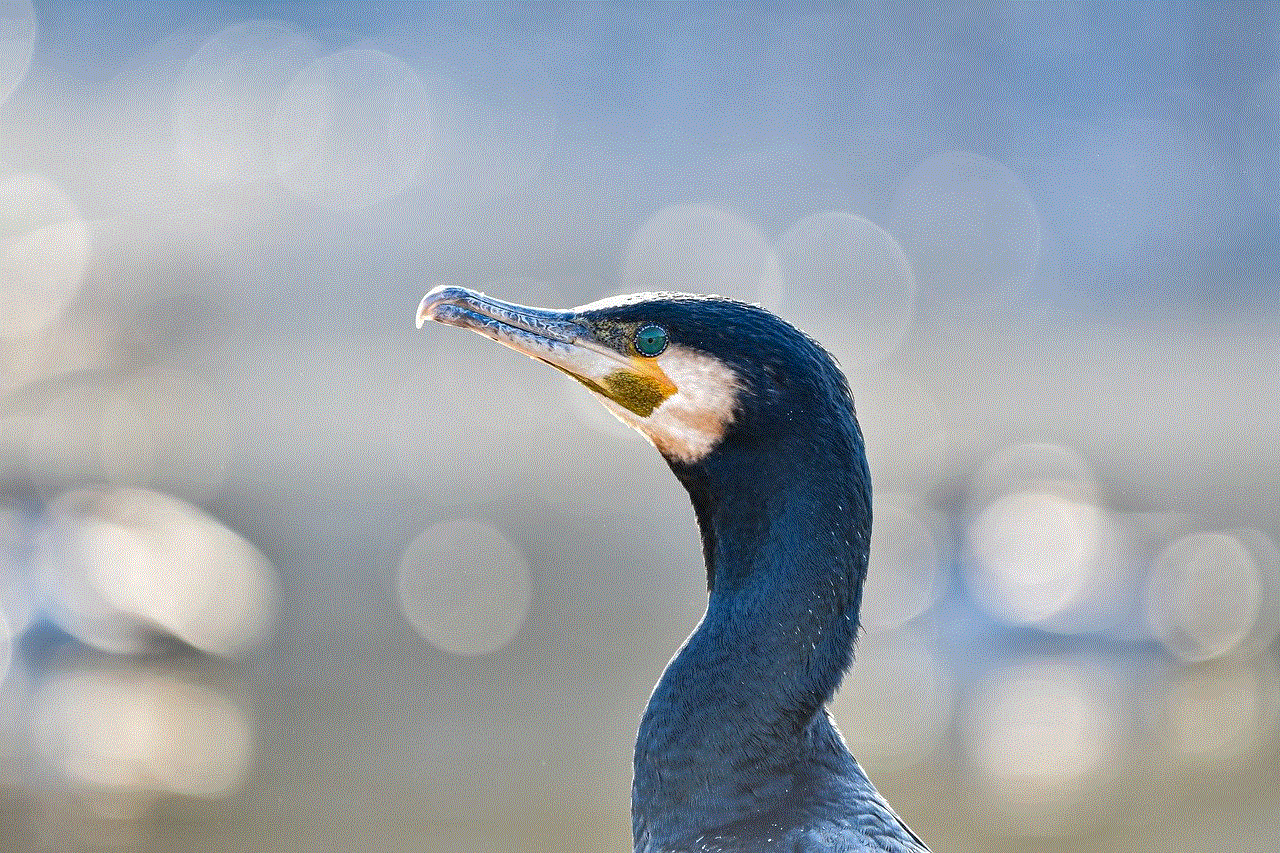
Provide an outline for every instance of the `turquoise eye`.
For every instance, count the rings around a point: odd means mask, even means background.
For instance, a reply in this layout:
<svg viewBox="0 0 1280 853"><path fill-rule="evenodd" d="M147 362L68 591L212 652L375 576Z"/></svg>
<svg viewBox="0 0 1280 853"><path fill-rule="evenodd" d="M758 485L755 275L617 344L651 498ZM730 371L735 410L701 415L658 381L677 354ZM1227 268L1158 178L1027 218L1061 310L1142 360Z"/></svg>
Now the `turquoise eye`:
<svg viewBox="0 0 1280 853"><path fill-rule="evenodd" d="M640 328L636 333L634 341L635 348L640 354L651 357L655 357L664 351L668 343L668 334L662 327L655 325L647 325Z"/></svg>

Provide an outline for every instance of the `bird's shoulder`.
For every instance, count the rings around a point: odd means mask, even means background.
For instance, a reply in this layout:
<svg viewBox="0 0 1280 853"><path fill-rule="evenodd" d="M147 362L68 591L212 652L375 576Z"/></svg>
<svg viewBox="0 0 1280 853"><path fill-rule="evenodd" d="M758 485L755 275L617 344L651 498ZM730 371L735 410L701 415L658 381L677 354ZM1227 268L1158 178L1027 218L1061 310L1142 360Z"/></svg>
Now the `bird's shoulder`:
<svg viewBox="0 0 1280 853"><path fill-rule="evenodd" d="M753 837L745 838L732 832L710 833L699 837L690 845L666 851L662 853L930 853L927 847L912 836L903 836L901 825L892 829L886 826L867 825L859 826L843 822L822 822L801 827L793 827Z"/></svg>
<svg viewBox="0 0 1280 853"><path fill-rule="evenodd" d="M762 816L713 832L704 833L691 842L661 853L931 853L925 845L889 807L865 808L847 816L831 817L791 815L790 821Z"/></svg>
<svg viewBox="0 0 1280 853"><path fill-rule="evenodd" d="M873 825L863 827L833 824L824 826L808 827L797 832L790 844L784 848L789 853L930 853L923 843L913 837L904 837L903 830L910 834L910 830L900 824L891 830L887 826Z"/></svg>

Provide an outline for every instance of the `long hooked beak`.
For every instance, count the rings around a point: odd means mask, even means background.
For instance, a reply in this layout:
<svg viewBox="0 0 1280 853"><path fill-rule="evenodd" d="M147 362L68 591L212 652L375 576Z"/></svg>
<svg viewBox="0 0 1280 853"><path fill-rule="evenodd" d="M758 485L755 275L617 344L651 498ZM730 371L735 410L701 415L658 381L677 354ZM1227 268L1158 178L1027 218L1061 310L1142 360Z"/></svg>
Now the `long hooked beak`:
<svg viewBox="0 0 1280 853"><path fill-rule="evenodd" d="M438 286L425 295L418 309L417 324L419 328L428 320L470 330L561 370L597 393L637 414L645 417L678 390L653 359L645 359L619 351L601 341L575 311L542 309L505 302L468 289L454 286Z"/></svg>

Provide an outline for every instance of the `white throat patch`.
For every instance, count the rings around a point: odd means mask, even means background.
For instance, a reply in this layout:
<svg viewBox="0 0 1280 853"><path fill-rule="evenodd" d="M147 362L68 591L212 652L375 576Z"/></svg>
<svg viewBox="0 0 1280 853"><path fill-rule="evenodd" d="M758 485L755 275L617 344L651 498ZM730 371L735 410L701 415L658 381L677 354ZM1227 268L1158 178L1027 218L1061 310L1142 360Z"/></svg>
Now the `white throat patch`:
<svg viewBox="0 0 1280 853"><path fill-rule="evenodd" d="M717 446L735 417L741 386L736 373L719 359L673 344L657 359L658 365L678 389L647 416L640 416L604 397L599 398L618 419L640 432L664 455L685 463L696 463Z"/></svg>

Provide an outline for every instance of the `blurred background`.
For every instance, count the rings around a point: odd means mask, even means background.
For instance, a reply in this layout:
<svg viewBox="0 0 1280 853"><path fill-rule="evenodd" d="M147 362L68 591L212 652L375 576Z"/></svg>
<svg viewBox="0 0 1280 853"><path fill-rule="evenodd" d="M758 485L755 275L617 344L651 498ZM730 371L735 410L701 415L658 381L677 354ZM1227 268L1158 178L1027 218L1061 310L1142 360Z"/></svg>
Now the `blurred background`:
<svg viewBox="0 0 1280 853"><path fill-rule="evenodd" d="M813 333L838 355L854 387L875 476L876 532L859 659L833 708L848 741L889 799L936 851L1262 851L1280 846L1280 490L1280 7L1270 4L542 4L0 3L0 851L627 851L630 752L649 687L702 611L706 587L691 508L657 455L566 378L469 334L412 324L421 293L440 281L476 287L515 301L563 307L642 288L716 292L764 303Z"/></svg>

